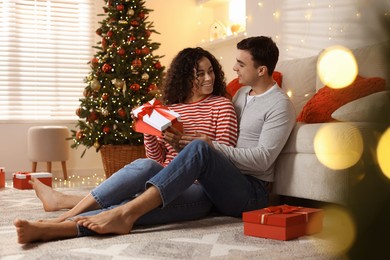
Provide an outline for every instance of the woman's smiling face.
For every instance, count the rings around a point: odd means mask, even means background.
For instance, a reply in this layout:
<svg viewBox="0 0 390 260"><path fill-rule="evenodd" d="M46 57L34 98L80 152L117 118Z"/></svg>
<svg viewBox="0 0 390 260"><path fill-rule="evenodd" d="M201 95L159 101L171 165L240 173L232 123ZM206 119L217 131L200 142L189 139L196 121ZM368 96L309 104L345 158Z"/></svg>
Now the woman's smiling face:
<svg viewBox="0 0 390 260"><path fill-rule="evenodd" d="M194 71L195 75L195 79L193 83L192 92L193 94L191 102L197 101L202 99L206 97L212 93L213 91L215 76L213 68L211 63L209 59L205 57L202 57L198 62L198 69Z"/></svg>

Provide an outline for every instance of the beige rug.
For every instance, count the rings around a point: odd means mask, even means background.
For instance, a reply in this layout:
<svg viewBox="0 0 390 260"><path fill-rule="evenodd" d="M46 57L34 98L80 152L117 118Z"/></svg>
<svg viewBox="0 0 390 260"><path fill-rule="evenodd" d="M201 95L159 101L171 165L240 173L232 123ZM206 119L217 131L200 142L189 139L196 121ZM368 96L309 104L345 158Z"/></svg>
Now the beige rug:
<svg viewBox="0 0 390 260"><path fill-rule="evenodd" d="M340 259L331 253L329 242L319 236L307 236L289 241L281 241L245 236L243 232L243 223L238 219L227 217L211 217L206 219L162 226L136 229L129 235L117 236L104 236L79 238L43 243L36 243L22 246L16 242L16 234L12 221L17 217L32 220L53 217L59 214L44 212L39 201L32 190L19 190L8 187L0 190L0 260L17 259L269 259ZM58 188L58 190L85 194L90 188L84 187L82 188Z"/></svg>

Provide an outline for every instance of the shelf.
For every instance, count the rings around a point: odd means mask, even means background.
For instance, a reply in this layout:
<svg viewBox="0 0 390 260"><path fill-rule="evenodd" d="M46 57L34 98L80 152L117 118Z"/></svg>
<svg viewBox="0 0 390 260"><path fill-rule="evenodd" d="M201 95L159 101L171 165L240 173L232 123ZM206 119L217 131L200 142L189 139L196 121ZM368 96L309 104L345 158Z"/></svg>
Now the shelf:
<svg viewBox="0 0 390 260"><path fill-rule="evenodd" d="M227 45L234 43L232 42L237 42L245 38L246 36L246 32L239 32L239 33L224 37L219 39L211 40L199 43L198 45L203 48L212 49L218 48Z"/></svg>

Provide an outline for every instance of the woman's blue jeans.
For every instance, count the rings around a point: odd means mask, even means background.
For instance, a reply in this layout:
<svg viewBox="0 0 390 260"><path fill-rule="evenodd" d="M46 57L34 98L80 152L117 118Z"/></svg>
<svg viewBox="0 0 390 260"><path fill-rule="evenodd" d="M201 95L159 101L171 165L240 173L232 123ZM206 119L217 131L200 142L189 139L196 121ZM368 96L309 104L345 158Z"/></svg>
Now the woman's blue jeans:
<svg viewBox="0 0 390 260"><path fill-rule="evenodd" d="M138 219L135 225L148 225L170 223L181 221L197 219L207 216L213 207L222 214L235 217L241 217L242 212L266 207L268 200L268 191L265 182L251 176L244 175L232 164L228 158L202 141L196 140L185 147L173 161L164 168L158 163L150 159L139 159L125 166L90 192L102 209L87 212L80 215L95 215L102 211L114 208L131 200L140 194L148 187L154 185L159 191L163 202L162 207L155 209ZM79 236L94 234L89 230L79 226Z"/></svg>

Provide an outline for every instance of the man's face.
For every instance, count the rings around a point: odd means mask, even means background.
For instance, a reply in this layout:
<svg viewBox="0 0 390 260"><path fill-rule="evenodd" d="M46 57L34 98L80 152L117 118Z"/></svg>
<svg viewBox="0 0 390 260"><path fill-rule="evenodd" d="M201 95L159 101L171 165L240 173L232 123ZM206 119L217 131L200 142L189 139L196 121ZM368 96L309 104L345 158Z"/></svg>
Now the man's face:
<svg viewBox="0 0 390 260"><path fill-rule="evenodd" d="M254 83L258 78L258 68L255 68L255 66L250 53L248 51L244 50L237 50L236 62L234 66L233 65L233 70L237 72L239 83L243 85L247 85L251 86L255 84Z"/></svg>

